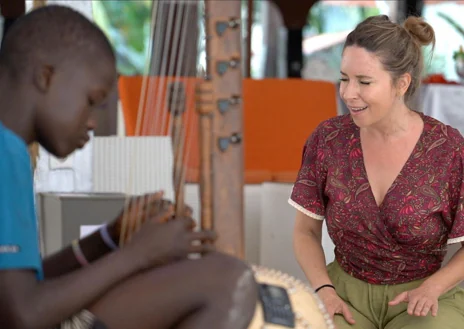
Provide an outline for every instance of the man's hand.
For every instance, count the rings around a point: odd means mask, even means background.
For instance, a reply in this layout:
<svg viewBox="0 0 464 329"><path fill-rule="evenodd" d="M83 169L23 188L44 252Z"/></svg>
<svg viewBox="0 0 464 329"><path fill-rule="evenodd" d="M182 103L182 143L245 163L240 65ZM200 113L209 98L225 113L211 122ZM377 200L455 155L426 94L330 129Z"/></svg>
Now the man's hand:
<svg viewBox="0 0 464 329"><path fill-rule="evenodd" d="M427 316L430 312L432 316L437 316L438 310L438 300L440 293L433 286L423 284L415 289L401 293L395 297L392 301L389 302L389 306L394 306L399 304L403 302L408 304L407 311L409 315L422 316Z"/></svg>
<svg viewBox="0 0 464 329"><path fill-rule="evenodd" d="M135 232L145 222L150 219L157 218L163 221L168 221L174 217L158 216L163 213L172 213L174 209L174 206L172 202L163 198L165 192L159 191L158 192L135 197L130 200L121 212L108 226L108 231L115 242L119 241L124 224L125 226L125 234L128 235ZM180 216L190 218L193 212L189 206L185 206L184 213Z"/></svg>
<svg viewBox="0 0 464 329"><path fill-rule="evenodd" d="M214 251L214 242L217 237L215 233L211 231L193 231L194 221L190 218L176 218L163 223L162 218L173 216L167 212L159 214L158 218L153 218L144 223L141 229L135 233L128 244L122 250L127 254L128 252L130 262L134 263L138 270L143 270L161 265L166 264L187 258L190 254L205 254Z"/></svg>

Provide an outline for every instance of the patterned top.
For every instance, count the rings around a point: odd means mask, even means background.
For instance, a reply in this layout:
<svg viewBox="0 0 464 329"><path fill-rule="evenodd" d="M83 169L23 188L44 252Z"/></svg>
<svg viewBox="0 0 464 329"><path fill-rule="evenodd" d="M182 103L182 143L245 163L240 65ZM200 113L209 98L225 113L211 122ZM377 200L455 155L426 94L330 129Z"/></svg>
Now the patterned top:
<svg viewBox="0 0 464 329"><path fill-rule="evenodd" d="M304 146L302 164L290 198L289 203L307 215L320 220L326 219L329 234L335 245L335 257L345 271L356 278L374 284L397 284L420 279L431 275L440 268L449 244L464 241L464 188L463 147L464 139L457 130L421 113L424 124L424 129L411 155L388 191L381 206L377 206L365 170L360 140L360 131L349 115L339 116L323 122L317 127Z"/></svg>

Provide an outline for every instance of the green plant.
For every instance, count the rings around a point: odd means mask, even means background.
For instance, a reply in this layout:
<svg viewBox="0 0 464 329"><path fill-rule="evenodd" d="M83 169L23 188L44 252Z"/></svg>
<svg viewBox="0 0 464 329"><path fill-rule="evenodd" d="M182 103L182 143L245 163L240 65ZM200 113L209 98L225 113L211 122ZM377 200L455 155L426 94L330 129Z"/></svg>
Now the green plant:
<svg viewBox="0 0 464 329"><path fill-rule="evenodd" d="M453 59L455 60L460 59L464 60L464 51L463 46L460 46L458 51L455 51L453 54Z"/></svg>
<svg viewBox="0 0 464 329"><path fill-rule="evenodd" d="M437 15L443 19L449 24L464 38L464 28L458 24L458 22L453 19L453 18L446 14L438 11ZM464 59L464 53L463 46L461 45L458 50L453 53L453 59L455 60L460 59Z"/></svg>
<svg viewBox="0 0 464 329"><path fill-rule="evenodd" d="M110 40L116 53L117 67L120 74L125 75L140 75L145 73L148 49L150 30L152 4L151 0L128 1L117 1L99 0L93 2L93 10L94 20L106 34Z"/></svg>

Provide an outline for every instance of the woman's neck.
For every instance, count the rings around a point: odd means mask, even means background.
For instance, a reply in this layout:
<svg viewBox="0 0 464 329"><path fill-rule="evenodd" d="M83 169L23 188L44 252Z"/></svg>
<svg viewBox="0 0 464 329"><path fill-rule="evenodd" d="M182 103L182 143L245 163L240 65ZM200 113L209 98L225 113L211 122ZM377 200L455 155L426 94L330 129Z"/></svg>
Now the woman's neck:
<svg viewBox="0 0 464 329"><path fill-rule="evenodd" d="M411 110L405 105L404 105L394 109L385 117L379 122L368 127L363 128L365 134L371 138L379 139L386 142L395 140L402 137L406 134L411 131L414 126L421 123L422 120L419 114Z"/></svg>

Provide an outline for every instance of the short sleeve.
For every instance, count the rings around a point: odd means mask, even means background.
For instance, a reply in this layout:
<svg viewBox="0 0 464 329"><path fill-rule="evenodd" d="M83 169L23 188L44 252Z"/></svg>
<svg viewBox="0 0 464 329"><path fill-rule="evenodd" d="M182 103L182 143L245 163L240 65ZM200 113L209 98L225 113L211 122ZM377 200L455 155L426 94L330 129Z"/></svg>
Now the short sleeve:
<svg viewBox="0 0 464 329"><path fill-rule="evenodd" d="M450 227L447 244L451 244L464 242L464 143L460 143L461 145L456 149L453 163L451 163L449 185L449 205L447 205L449 216L444 216L450 218L450 221L447 226ZM464 139L460 138L462 142Z"/></svg>
<svg viewBox="0 0 464 329"><path fill-rule="evenodd" d="M0 251L0 270L13 269L28 269L36 271L38 279L43 278L42 265L39 246L39 239L35 208L32 173L31 165L27 147L16 135L1 126L0 131Z"/></svg>
<svg viewBox="0 0 464 329"><path fill-rule="evenodd" d="M325 186L327 175L327 171L324 165L325 152L323 132L321 123L315 130L308 139L303 148L301 165L290 197L288 201L295 208L308 216L319 220L323 220L325 216L325 211L326 201L324 195Z"/></svg>

